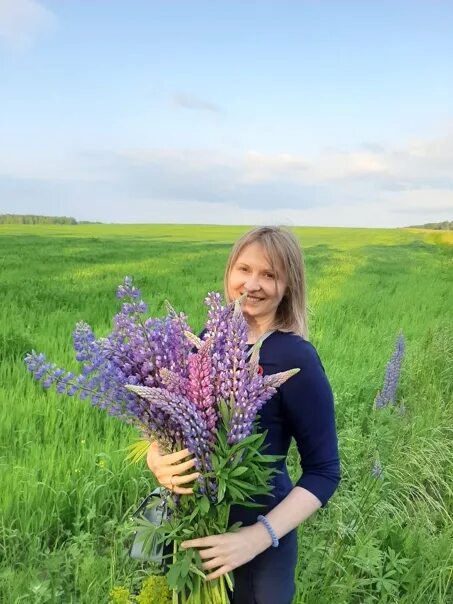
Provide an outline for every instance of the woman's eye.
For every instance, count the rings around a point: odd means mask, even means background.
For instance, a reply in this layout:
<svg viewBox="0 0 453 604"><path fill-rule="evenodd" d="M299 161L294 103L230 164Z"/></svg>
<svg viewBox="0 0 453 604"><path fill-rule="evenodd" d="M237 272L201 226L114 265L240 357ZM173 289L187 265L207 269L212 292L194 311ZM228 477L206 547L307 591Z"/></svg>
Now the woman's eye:
<svg viewBox="0 0 453 604"><path fill-rule="evenodd" d="M271 273L267 273L265 274L266 278L273 279L276 277Z"/></svg>

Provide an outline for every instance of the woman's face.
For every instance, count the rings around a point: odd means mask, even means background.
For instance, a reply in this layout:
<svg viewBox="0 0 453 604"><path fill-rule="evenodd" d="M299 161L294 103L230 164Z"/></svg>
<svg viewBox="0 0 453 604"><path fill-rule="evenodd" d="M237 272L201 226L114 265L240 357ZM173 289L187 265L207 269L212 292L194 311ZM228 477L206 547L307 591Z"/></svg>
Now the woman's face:
<svg viewBox="0 0 453 604"><path fill-rule="evenodd" d="M277 274L272 268L264 249L260 243L254 242L244 248L231 268L228 281L228 292L231 299L236 299L246 292L247 297L242 306L243 311L245 315L256 320L273 321L278 307L286 290L287 284L286 276L281 266L276 267Z"/></svg>

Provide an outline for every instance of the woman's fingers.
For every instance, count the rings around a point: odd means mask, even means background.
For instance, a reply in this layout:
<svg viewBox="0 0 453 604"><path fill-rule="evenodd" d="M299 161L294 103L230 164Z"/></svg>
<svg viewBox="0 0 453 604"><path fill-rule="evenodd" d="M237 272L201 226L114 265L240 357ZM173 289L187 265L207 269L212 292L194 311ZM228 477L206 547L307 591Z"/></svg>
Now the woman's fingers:
<svg viewBox="0 0 453 604"><path fill-rule="evenodd" d="M188 448L166 455L161 455L157 441L153 441L150 446L147 453L147 460L148 466L154 474L161 485L175 493L181 495L193 495L193 488L187 488L180 486L191 482L200 476L200 472L195 472L190 474L181 476L182 474L195 466L195 459L194 457L182 463L177 463L191 455L191 453Z"/></svg>
<svg viewBox="0 0 453 604"><path fill-rule="evenodd" d="M200 472L196 472L191 474L181 476L175 475L173 475L171 480L173 485L179 485L186 484L189 482L191 482L200 476Z"/></svg>
<svg viewBox="0 0 453 604"><path fill-rule="evenodd" d="M209 570L220 567L224 564L224 562L222 558L218 557L218 558L211 559L210 561L203 563L202 568L205 570Z"/></svg>
<svg viewBox="0 0 453 604"><path fill-rule="evenodd" d="M174 475L177 474L181 474L193 467L195 466L195 459L190 460L177 465L172 466L172 471Z"/></svg>
<svg viewBox="0 0 453 604"><path fill-rule="evenodd" d="M230 566L225 565L211 573L206 576L206 580L210 581L218 578L232 571L233 570L231 566Z"/></svg>
<svg viewBox="0 0 453 604"><path fill-rule="evenodd" d="M191 455L190 451L186 447L186 449L173 453L163 456L163 460L165 464L173 464L185 458L189 455Z"/></svg>
<svg viewBox="0 0 453 604"><path fill-rule="evenodd" d="M203 549L198 549L199 554L202 560L217 559L218 559L219 555L219 551L218 548L212 546L210 547L206 547Z"/></svg>

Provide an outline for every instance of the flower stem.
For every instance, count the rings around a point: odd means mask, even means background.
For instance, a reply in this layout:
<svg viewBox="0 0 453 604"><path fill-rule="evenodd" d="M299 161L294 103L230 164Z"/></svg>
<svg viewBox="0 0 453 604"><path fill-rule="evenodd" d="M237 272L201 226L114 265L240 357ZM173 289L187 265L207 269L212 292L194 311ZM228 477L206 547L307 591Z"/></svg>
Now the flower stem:
<svg viewBox="0 0 453 604"><path fill-rule="evenodd" d="M178 601L178 593L176 590L172 590L172 604L179 604ZM176 563L177 544L175 539L173 542L173 563Z"/></svg>

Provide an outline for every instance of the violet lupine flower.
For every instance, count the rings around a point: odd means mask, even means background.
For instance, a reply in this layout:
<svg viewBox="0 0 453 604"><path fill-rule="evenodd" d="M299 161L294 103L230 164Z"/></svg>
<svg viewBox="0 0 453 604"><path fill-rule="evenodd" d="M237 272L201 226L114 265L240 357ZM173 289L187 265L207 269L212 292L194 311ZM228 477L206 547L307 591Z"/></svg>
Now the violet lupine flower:
<svg viewBox="0 0 453 604"><path fill-rule="evenodd" d="M401 366L405 348L405 342L402 332L397 340L394 352L388 364L387 364L383 387L376 397L375 402L375 408L382 408L395 403L398 384L400 378Z"/></svg>
<svg viewBox="0 0 453 604"><path fill-rule="evenodd" d="M161 409L170 416L174 423L179 425L183 438L183 444L195 457L195 464L197 469L208 472L212 470L211 457L211 447L209 443L210 433L207 425L199 410L194 402L177 394L173 393L161 388L151 388L133 385L127 385L126 388L137 395L141 398L150 403L149 409L151 414L157 409Z"/></svg>
<svg viewBox="0 0 453 604"><path fill-rule="evenodd" d="M127 298L131 298L135 300L139 299L141 297L141 293L139 289L133 286L132 278L129 276L125 276L124 280L122 285L118 286L116 295L118 299Z"/></svg>
<svg viewBox="0 0 453 604"><path fill-rule="evenodd" d="M117 297L130 299L122 307L121 312L115 316L115 328L113 333L105 340L104 345L109 352L111 357L122 370L129 383L141 384L151 387L160 385L160 369L164 367L183 375L187 374L187 357L190 347L184 334L188 327L185 315L179 314L172 310L165 319L148 319L144 322L142 316L146 309L146 304L137 301L141 296L141 291L133 287L131 277L126 277L123 284L117 290Z"/></svg>
<svg viewBox="0 0 453 604"><path fill-rule="evenodd" d="M254 421L258 412L262 407L276 392L276 388L299 371L296 369L265 377L257 374L259 350L255 349L249 365L247 361L248 348L247 344L248 330L246 321L242 313L239 299L226 307L221 306L220 294L210 293L205 301L209 306L206 339L211 340L213 349L212 356L218 382L218 389L214 388L214 396L216 400L222 399L228 402L232 410L232 415L228 433L228 441L230 445L238 442L252 433Z"/></svg>
<svg viewBox="0 0 453 604"><path fill-rule="evenodd" d="M192 348L190 341L188 341L186 335L190 328L187 322L187 316L183 313L177 313L173 309L164 320L166 337L163 341L163 348L164 352L163 357L164 366L173 371L181 375L187 376L187 365L188 355Z"/></svg>
<svg viewBox="0 0 453 604"><path fill-rule="evenodd" d="M123 303L121 313L126 315L136 313L145 313L147 310L147 304L142 300L140 300L141 296L141 291L133 285L131 277L126 276L122 285L118 286L116 296L120 299L129 299L129 302Z"/></svg>
<svg viewBox="0 0 453 604"><path fill-rule="evenodd" d="M214 292L209 292L204 302L208 307L208 318L206 324L206 332L204 339L209 339L212 343L212 351L211 360L214 372L213 391L213 396L217 401L223 396L225 387L225 378L226 380L224 361L226 354L228 331L228 325L233 313L233 305L222 306L221 301L221 294Z"/></svg>
<svg viewBox="0 0 453 604"><path fill-rule="evenodd" d="M169 391L178 394L180 394L187 397L189 391L190 383L189 379L174 372L166 368L162 368L160 371L161 384Z"/></svg>
<svg viewBox="0 0 453 604"><path fill-rule="evenodd" d="M158 410L152 414L144 401L124 388L124 382L119 382L117 370L109 361L99 362L95 373L77 375L58 368L53 364L47 362L45 356L34 351L26 356L25 361L27 367L34 375L36 379L43 380L43 387L48 388L54 384L58 393L70 396L78 394L81 399L90 398L93 405L126 422L133 424L140 429L142 433L148 435L159 433L165 441L173 445L182 439L179 428L165 412Z"/></svg>
<svg viewBox="0 0 453 604"><path fill-rule="evenodd" d="M239 303L237 300L234 304L234 310L231 314L227 323L225 333L225 341L221 343L221 351L219 351L223 358L218 363L220 387L219 391L220 397L230 402L232 395L237 402L242 396L246 396L244 390L247 373L246 369L248 348L247 344L248 330L246 321L241 312ZM217 341L214 339L214 348L217 352Z"/></svg>
<svg viewBox="0 0 453 604"><path fill-rule="evenodd" d="M240 398L239 405L235 405L235 410L231 422L227 441L231 444L238 442L252 433L254 423L258 413L266 402L277 392L277 388L287 381L290 378L299 372L298 368L297 368L271 375L264 376L257 374L253 377L249 376L246 386L247 397Z"/></svg>
<svg viewBox="0 0 453 604"><path fill-rule="evenodd" d="M163 319L150 319L144 322L142 316L146 309L139 290L132 285L132 278L126 277L123 284L118 288L117 297L127 300L114 319L114 330L108 337L95 340L92 330L85 322L78 323L73 334L76 359L83 364L81 375L77 376L47 362L44 356L33 353L26 358L27 365L37 379L43 379L45 388L55 385L58 393L72 395L78 393L81 399L89 397L94 405L127 422L136 424L145 434L160 433L166 441L175 445L182 437L179 427L163 410L157 410L151 416L147 405L141 399L124 388L127 383L150 386L161 384L160 371L167 367L183 374L187 372L187 357L190 346L185 336L187 325L184 315L173 314Z"/></svg>
<svg viewBox="0 0 453 604"><path fill-rule="evenodd" d="M33 351L25 357L26 366L34 375L37 380L44 380L43 385L46 389L55 384L58 393L66 394L70 396L79 393L82 399L90 395L94 404L109 411L113 414L121 415L123 410L119 408L118 398L116 395L116 384L107 385L100 375L91 375L87 372L77 375L60 368L57 368L55 364L47 362L45 356ZM129 393L125 392L123 397L124 401L124 410L127 410L128 403L135 402L136 398L131 397ZM101 366L103 361L96 359L97 367Z"/></svg>
<svg viewBox="0 0 453 604"><path fill-rule="evenodd" d="M247 324L240 307L240 303L237 299L231 307L233 311L228 318L225 333L225 341L222 346L223 359L218 362L220 384L219 393L222 399L229 403L232 408L232 415L229 428L228 441L231 444L240 440L245 436L253 421L253 405L250 399L248 389L249 376L247 366L247 358L248 348L247 344L248 332Z"/></svg>
<svg viewBox="0 0 453 604"><path fill-rule="evenodd" d="M73 345L76 352L76 360L80 362L87 362L96 361L99 357L99 353L100 351L91 328L87 323L81 321L77 323L73 333Z"/></svg>

